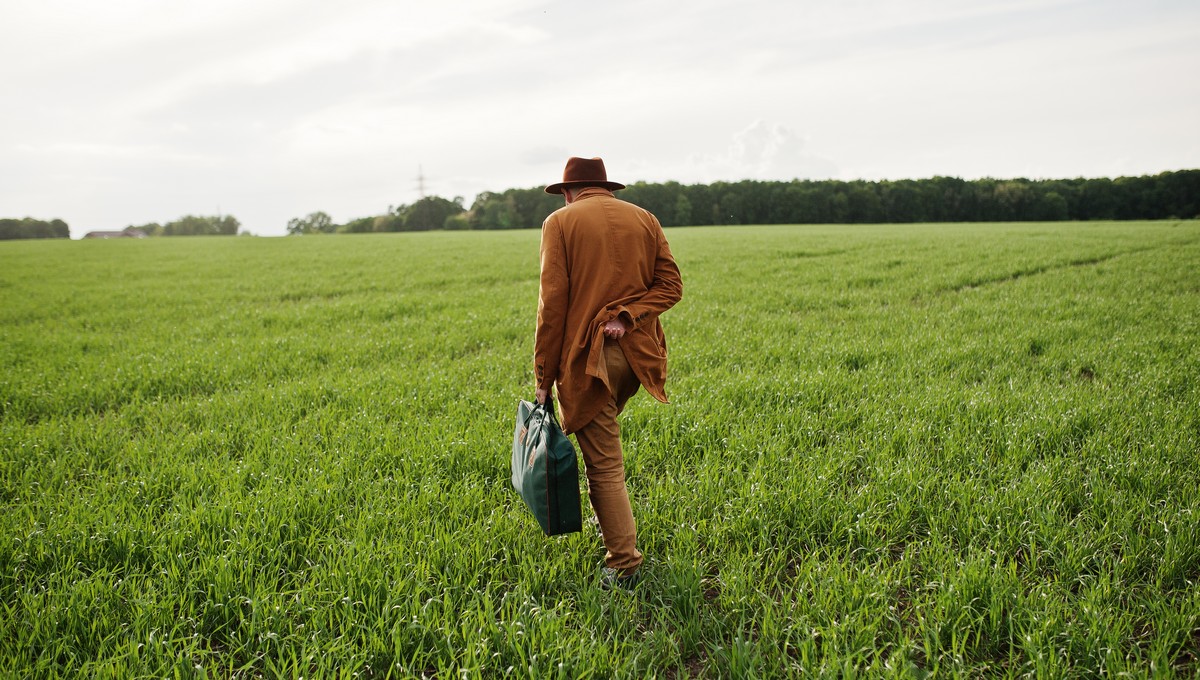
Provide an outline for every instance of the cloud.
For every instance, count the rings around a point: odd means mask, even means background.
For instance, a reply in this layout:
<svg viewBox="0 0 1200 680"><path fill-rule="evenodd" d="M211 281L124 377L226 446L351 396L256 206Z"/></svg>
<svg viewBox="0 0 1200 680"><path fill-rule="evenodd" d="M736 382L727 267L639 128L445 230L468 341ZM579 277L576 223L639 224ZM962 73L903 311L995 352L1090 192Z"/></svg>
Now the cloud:
<svg viewBox="0 0 1200 680"><path fill-rule="evenodd" d="M768 179L785 179L805 177L827 177L836 173L837 168L832 162L806 153L804 140L794 131L782 125L772 124L759 120L735 135L730 150L730 157L733 163L741 167L749 177Z"/></svg>
<svg viewBox="0 0 1200 680"><path fill-rule="evenodd" d="M564 164L567 158L571 155L565 148L555 145L544 145L531 148L527 151L521 154L520 160L524 163L535 166L550 165L559 165Z"/></svg>
<svg viewBox="0 0 1200 680"><path fill-rule="evenodd" d="M806 151L804 137L788 126L759 119L733 135L727 149L719 153L693 154L688 159L684 174L693 176L674 178L683 181L708 182L722 180L731 181L745 179L769 180L824 179L839 176L838 166L830 160Z"/></svg>

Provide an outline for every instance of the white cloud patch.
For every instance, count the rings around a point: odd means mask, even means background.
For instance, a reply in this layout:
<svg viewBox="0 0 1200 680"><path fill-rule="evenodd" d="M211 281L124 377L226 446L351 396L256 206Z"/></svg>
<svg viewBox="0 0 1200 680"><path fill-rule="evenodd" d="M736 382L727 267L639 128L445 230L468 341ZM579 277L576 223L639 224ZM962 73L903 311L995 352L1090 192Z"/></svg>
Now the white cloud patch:
<svg viewBox="0 0 1200 680"><path fill-rule="evenodd" d="M731 167L740 171L737 176L759 179L825 178L836 174L836 166L830 161L806 153L804 139L794 131L780 124L771 124L758 120L735 135L729 153Z"/></svg>
<svg viewBox="0 0 1200 680"><path fill-rule="evenodd" d="M805 138L793 129L781 124L759 119L734 134L726 149L720 152L691 154L675 172L680 176L674 178L688 182L710 182L720 180L753 179L760 180L825 179L838 177L838 167L833 161L807 151Z"/></svg>

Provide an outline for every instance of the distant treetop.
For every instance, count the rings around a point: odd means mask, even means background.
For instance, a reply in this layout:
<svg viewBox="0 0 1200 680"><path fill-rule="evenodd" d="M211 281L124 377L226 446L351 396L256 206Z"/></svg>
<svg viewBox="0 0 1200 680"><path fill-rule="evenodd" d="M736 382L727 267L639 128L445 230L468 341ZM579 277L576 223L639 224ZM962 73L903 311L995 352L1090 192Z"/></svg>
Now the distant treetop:
<svg viewBox="0 0 1200 680"><path fill-rule="evenodd" d="M70 234L68 224L59 218L47 221L27 217L22 219L8 218L0 218L0 240L58 238L69 238Z"/></svg>

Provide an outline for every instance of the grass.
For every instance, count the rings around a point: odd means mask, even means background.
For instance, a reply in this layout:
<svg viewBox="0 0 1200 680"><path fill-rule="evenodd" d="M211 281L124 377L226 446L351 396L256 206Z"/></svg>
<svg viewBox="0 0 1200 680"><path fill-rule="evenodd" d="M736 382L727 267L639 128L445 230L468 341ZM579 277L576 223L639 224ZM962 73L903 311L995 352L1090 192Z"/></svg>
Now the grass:
<svg viewBox="0 0 1200 680"><path fill-rule="evenodd" d="M1131 223L707 228L668 231L685 280L685 300L664 317L671 349L670 407L639 395L623 415L628 474L648 573L635 596L601 592L595 583L603 549L593 524L569 538L545 539L507 482L515 401L532 393L531 350L536 294L536 232L403 234L275 239L167 239L132 242L7 242L0 247L0 667L14 677L553 677L998 676L1002 677L1195 676L1200 663L1200 223Z"/></svg>

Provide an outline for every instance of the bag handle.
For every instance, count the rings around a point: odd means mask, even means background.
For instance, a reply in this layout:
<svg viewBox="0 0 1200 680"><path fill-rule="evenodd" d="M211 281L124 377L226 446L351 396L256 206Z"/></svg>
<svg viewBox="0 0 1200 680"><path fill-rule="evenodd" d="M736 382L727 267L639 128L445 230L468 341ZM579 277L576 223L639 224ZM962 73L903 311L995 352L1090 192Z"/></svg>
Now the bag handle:
<svg viewBox="0 0 1200 680"><path fill-rule="evenodd" d="M544 404L535 404L538 408L543 408L550 418L557 422L556 412L554 408L553 400L552 396L548 392Z"/></svg>
<svg viewBox="0 0 1200 680"><path fill-rule="evenodd" d="M553 406L553 400L551 396L547 395L545 403L541 403L533 402L533 408L526 417L524 422L527 426L530 420L537 409L542 409L548 416L548 417L557 422L556 412Z"/></svg>

